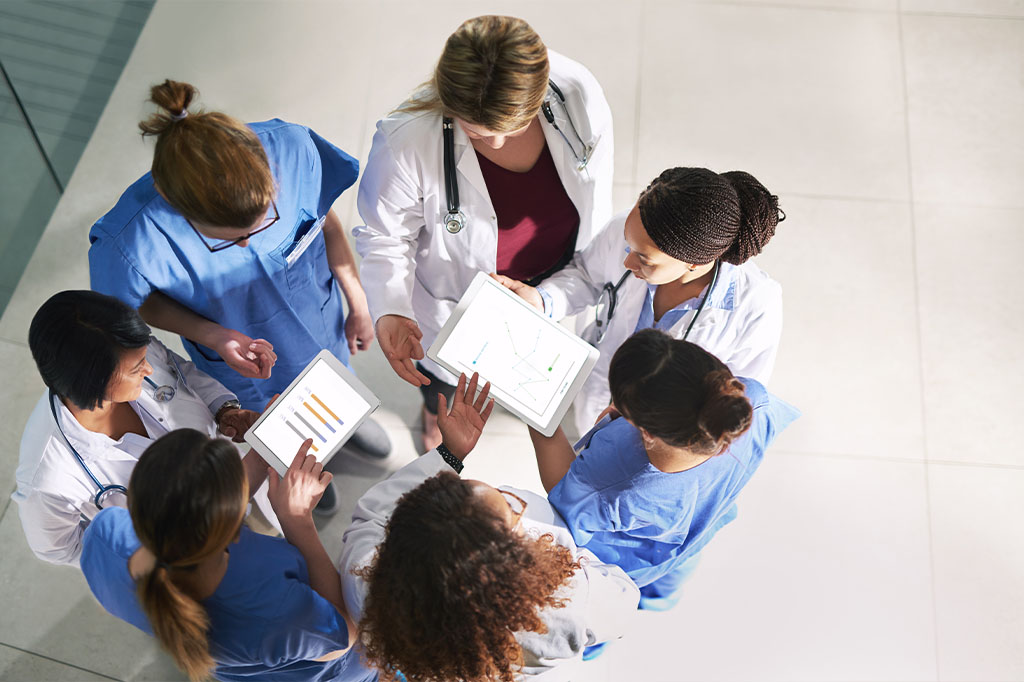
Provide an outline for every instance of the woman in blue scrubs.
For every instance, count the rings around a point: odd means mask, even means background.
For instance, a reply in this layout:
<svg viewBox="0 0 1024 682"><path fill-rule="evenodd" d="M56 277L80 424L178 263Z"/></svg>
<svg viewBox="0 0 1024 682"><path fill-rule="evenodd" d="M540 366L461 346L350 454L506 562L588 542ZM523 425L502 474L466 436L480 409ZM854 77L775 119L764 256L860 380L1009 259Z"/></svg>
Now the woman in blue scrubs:
<svg viewBox="0 0 1024 682"><path fill-rule="evenodd" d="M150 325L178 333L196 366L231 389L247 409L261 410L273 395L283 390L319 351L325 347L347 364L349 354L370 348L374 330L352 252L332 204L358 177L358 162L308 128L276 119L247 125L219 112L189 112L196 90L186 83L167 81L151 89L151 100L164 110L139 124L143 134L157 137L152 169L124 192L116 206L91 228L89 257L92 288L136 306ZM385 432L374 425L357 433L353 440L371 455L386 456L390 448ZM349 303L347 320L340 295Z"/></svg>
<svg viewBox="0 0 1024 682"><path fill-rule="evenodd" d="M614 405L621 417L602 420L585 438L589 441L577 457L560 429L549 439L531 430L543 482L553 506L562 514L577 543L605 561L622 567L641 589L641 608L663 611L678 601L678 587L695 565L698 554L719 529L736 517L735 499L759 466L769 444L800 412L769 393L756 380L736 378L722 362L695 344L673 338L660 331L647 328L628 339L613 356L608 376Z"/></svg>
<svg viewBox="0 0 1024 682"><path fill-rule="evenodd" d="M190 429L179 429L160 438L142 454L128 484L128 509L113 507L102 510L84 534L81 568L94 595L109 613L154 636L190 679L293 681L371 682L379 676L361 664L359 653L350 649L358 634L343 601L340 577L319 539L310 511L332 478L308 451L312 441L304 442L283 478L271 471L270 499L284 532L284 540L257 534L242 524L250 494L267 475L267 468L245 468L231 442Z"/></svg>

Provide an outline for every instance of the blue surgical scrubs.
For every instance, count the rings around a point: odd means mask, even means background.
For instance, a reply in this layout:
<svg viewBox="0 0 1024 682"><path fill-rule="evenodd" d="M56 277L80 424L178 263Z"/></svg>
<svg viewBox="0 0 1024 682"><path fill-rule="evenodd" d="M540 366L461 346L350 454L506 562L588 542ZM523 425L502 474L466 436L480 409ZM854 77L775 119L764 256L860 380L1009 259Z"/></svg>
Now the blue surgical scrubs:
<svg viewBox="0 0 1024 682"><path fill-rule="evenodd" d="M720 528L736 517L735 499L762 462L765 450L778 434L800 414L798 410L767 392L761 384L751 379L741 379L753 408L752 427L722 453L693 468L675 473L665 473L653 466L647 456L639 430L623 418L615 419L596 432L548 498L565 520L577 544L593 552L603 561L621 566L640 587L644 596L669 596L696 562L696 556Z"/></svg>
<svg viewBox="0 0 1024 682"><path fill-rule="evenodd" d="M691 310L696 310L700 307L704 294L686 300L670 310L665 312L659 320L654 320L654 298L659 285L648 283L644 300L634 333L644 329L653 328L669 333L679 320ZM735 276L736 266L722 261L719 266L719 275L705 307L707 310L718 309L731 312L735 306L735 291L736 287Z"/></svg>
<svg viewBox="0 0 1024 682"><path fill-rule="evenodd" d="M183 338L184 346L196 366L232 390L247 409L262 410L269 398L282 391L320 350L326 348L347 364L348 355L341 293L328 265L322 229L323 220L335 201L358 177L358 161L305 127L276 119L250 125L265 149L277 187L275 202L280 218L272 227L251 238L247 247L235 246L212 254L186 220L158 194L149 172L127 189L113 209L94 224L90 232L89 264L92 288L138 308L152 292L159 291L203 317L255 339L262 338L272 343L278 359L268 380L244 378L224 362L213 350Z"/></svg>
<svg viewBox="0 0 1024 682"><path fill-rule="evenodd" d="M351 636L339 611L311 587L306 563L299 551L285 540L257 534L243 525L237 541L228 547L230 556L226 572L212 595L201 602L210 620L209 647L216 664L214 674L218 680L233 682L264 680L275 682L375 682L379 675L364 666L355 648L333 661L318 663L315 659L347 647ZM127 509L113 507L100 511L84 533L81 568L91 590L106 611L151 635L153 630L139 603L136 585L127 568L130 557L141 548Z"/></svg>

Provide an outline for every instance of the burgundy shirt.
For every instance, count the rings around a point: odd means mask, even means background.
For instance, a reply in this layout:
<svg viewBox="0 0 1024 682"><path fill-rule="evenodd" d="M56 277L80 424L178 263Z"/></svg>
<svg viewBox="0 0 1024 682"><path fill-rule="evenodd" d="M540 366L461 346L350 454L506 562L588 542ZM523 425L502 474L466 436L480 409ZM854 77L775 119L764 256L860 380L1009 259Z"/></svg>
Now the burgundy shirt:
<svg viewBox="0 0 1024 682"><path fill-rule="evenodd" d="M520 173L505 169L476 152L480 166L496 215L498 227L497 256L497 273L519 280L528 281L556 266L566 252L574 249L579 223L579 214L564 188L558 175L550 152L546 144L534 166L528 171Z"/></svg>

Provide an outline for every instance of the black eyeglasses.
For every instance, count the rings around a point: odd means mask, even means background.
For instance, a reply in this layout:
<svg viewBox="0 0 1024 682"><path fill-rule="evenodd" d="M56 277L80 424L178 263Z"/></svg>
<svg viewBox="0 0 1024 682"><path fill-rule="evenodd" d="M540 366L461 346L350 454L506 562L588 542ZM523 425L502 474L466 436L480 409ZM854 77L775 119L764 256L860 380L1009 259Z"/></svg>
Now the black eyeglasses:
<svg viewBox="0 0 1024 682"><path fill-rule="evenodd" d="M186 218L186 220L203 243L211 253L218 252L236 245L273 226L280 218L278 211L276 207L276 202L272 201L272 206L274 213L274 217L268 220L266 223L255 230L233 239L225 240L219 242L211 245L191 221Z"/></svg>

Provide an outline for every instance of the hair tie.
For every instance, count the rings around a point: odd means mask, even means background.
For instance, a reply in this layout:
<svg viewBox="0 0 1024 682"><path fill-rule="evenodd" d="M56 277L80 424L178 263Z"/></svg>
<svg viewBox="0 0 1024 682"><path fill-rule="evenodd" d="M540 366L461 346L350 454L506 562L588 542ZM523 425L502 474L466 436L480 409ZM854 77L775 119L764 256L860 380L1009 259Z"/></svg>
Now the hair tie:
<svg viewBox="0 0 1024 682"><path fill-rule="evenodd" d="M164 561L158 559L156 562L156 566L165 570L169 572L171 571L171 565Z"/></svg>
<svg viewBox="0 0 1024 682"><path fill-rule="evenodd" d="M183 109L177 114L172 114L171 116L172 120L176 122L182 120L188 116L188 109Z"/></svg>

